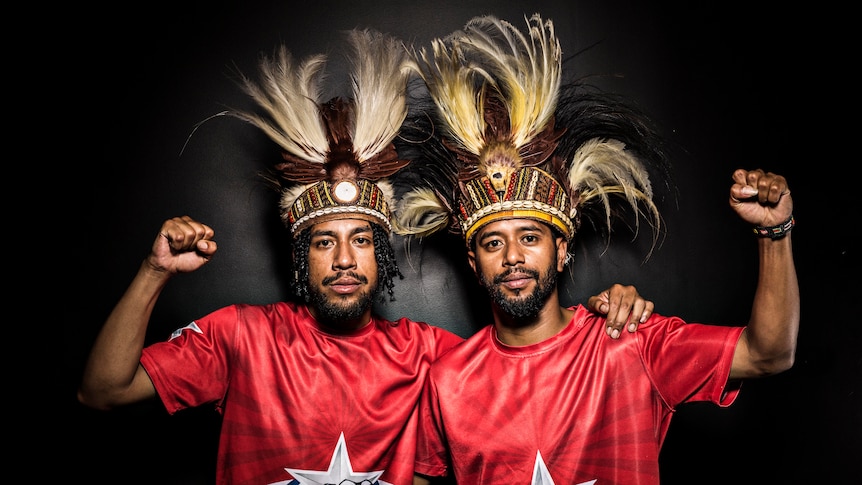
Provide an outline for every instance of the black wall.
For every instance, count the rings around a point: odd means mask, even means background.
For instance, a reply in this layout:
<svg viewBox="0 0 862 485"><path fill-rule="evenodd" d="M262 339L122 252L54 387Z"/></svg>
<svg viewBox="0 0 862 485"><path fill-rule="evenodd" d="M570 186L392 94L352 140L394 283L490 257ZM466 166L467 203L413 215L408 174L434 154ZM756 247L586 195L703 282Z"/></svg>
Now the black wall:
<svg viewBox="0 0 862 485"><path fill-rule="evenodd" d="M787 175L793 191L798 224L793 236L802 293L802 321L796 366L781 376L746 383L738 401L728 409L694 405L678 410L661 457L664 483L858 483L862 428L860 326L857 312L859 243L848 234L861 212L844 173L829 171L831 141L818 138L820 124L806 112L823 94L811 86L821 66L820 56L811 52L813 13L710 2L680 2L655 6L629 0L595 1L311 1L298 8L294 2L238 2L223 0L182 6L144 2L82 25L80 34L88 43L74 54L89 84L81 94L94 101L91 114L97 121L82 139L87 153L77 213L99 237L85 242L79 253L76 324L64 325L66 348L62 404L69 428L61 431L73 465L62 473L92 483L211 483L215 462L218 420L211 409L195 409L169 418L157 405L145 404L105 415L78 406L74 394L86 355L101 324L130 281L164 219L185 213L213 226L220 249L212 263L195 273L174 278L159 301L149 332L149 341L163 340L175 328L218 307L237 302L266 303L287 295L285 232L278 219L277 198L255 174L278 159L277 148L253 127L217 114L227 108L251 108L235 82L238 72L255 76L258 58L283 42L298 58L343 47L341 30L368 26L420 45L461 27L468 18L488 12L518 24L535 11L554 21L570 73L597 74L596 84L632 97L657 120L673 145L677 198L661 200L668 231L660 249L644 264L646 241L623 234L608 246L589 232L580 239L574 271L564 284L564 304L578 303L615 282L634 284L661 312L708 323L744 324L748 318L756 274L755 239L726 204L733 169L759 167ZM407 315L468 335L489 321L485 300L476 290L457 239L430 242L400 256L405 279L396 285L397 301L377 306L384 317ZM345 69L340 57L332 56L327 71L334 87L345 86Z"/></svg>

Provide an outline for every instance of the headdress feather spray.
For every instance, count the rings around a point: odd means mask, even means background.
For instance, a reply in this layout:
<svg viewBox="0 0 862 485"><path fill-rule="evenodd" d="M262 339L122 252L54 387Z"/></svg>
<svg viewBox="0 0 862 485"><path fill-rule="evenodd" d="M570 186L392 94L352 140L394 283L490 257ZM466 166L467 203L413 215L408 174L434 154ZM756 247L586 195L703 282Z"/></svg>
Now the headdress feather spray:
<svg viewBox="0 0 862 485"><path fill-rule="evenodd" d="M409 163L399 158L392 142L407 114L405 87L409 75L407 51L399 40L374 31L355 29L347 32L350 48L352 98L334 98L324 103L320 97L326 55L313 55L298 64L283 45L278 49L274 58L263 58L260 63L260 84L243 76L241 86L263 110L267 116L241 111L230 113L262 129L269 138L281 147L284 161L274 167L289 187L283 189L281 200L282 218L294 235L313 223L326 219L349 217L364 218L390 228L389 206L393 203L394 192L388 178Z"/></svg>
<svg viewBox="0 0 862 485"><path fill-rule="evenodd" d="M649 217L652 228L659 229L661 218L654 203L649 171L634 151L627 150L625 142L614 137L620 133L633 140L632 131L651 136L641 118L611 103L603 105L603 97L584 95L579 84L563 86L561 49L551 21L534 14L527 21L526 35L507 22L488 15L471 19L463 30L432 42L432 51L413 51L414 67L424 82L436 108L437 137L458 163L448 163L438 150L425 156L426 163L440 162L457 167L458 188L447 193L437 206L427 200L422 203L430 212L450 208L469 246L476 231L486 223L505 217L530 217L549 222L570 240L580 226L582 206L601 205L608 229L617 213L611 208L614 197L619 196L640 213ZM400 217L410 213L413 220L422 220L421 216L398 206L399 231L408 236L426 236L453 223L418 229ZM413 165L423 167L417 155ZM409 193L400 202L411 201ZM421 146L435 148L432 142Z"/></svg>
<svg viewBox="0 0 862 485"><path fill-rule="evenodd" d="M553 31L553 25L534 15L530 20L529 37L522 34L514 25L491 16L477 17L468 22L463 31L455 33L445 40L436 39L432 42L433 56L423 49L415 56L417 71L425 82L438 110L441 128L447 137L445 141L463 162L461 180L474 179L479 173L496 174L489 177L493 183L502 182L519 167L538 165L548 157L560 133L553 129L553 117L560 80L561 50Z"/></svg>

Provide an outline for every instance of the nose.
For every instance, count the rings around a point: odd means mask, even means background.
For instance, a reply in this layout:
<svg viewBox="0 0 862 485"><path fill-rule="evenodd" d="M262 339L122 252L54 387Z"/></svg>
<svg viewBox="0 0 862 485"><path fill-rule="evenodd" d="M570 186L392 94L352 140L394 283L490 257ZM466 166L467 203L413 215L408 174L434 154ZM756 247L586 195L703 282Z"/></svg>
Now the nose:
<svg viewBox="0 0 862 485"><path fill-rule="evenodd" d="M356 267L356 261L350 244L338 244L334 256L333 265L333 269L340 270Z"/></svg>
<svg viewBox="0 0 862 485"><path fill-rule="evenodd" d="M504 257L503 262L504 266L514 266L525 262L523 252L518 244L514 244L510 241L505 245L504 252Z"/></svg>

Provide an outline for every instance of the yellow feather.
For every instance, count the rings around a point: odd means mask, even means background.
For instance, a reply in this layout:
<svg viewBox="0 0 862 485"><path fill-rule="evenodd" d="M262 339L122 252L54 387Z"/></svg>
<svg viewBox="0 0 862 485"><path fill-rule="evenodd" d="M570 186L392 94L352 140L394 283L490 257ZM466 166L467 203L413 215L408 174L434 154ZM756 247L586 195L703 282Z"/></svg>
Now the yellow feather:
<svg viewBox="0 0 862 485"><path fill-rule="evenodd" d="M465 150L476 155L480 153L485 143L484 137L485 125L483 117L483 103L475 84L475 73L464 66L461 52L457 46L448 47L442 39L433 39L431 54L424 47L417 53L413 52L415 62L413 66L416 72L425 82L443 120L443 126L449 136Z"/></svg>
<svg viewBox="0 0 862 485"><path fill-rule="evenodd" d="M511 174L521 167L520 149L532 141L552 119L556 108L561 80L561 50L551 21L543 21L537 13L527 20L528 30L527 36L510 23L489 15L471 19L462 30L446 38L432 41L432 54L423 49L414 55L418 72L425 82L435 102L447 133L464 150L476 156L479 172L487 175L498 192L505 190ZM509 126L495 126L505 139L488 139L489 131L485 121L486 89L496 90L508 114Z"/></svg>
<svg viewBox="0 0 862 485"><path fill-rule="evenodd" d="M555 35L552 20L543 21L537 13L527 20L529 36L525 35L511 23L489 16L477 17L468 22L463 33L456 36L456 41L467 45L471 52L478 55L486 66L483 70L487 79L495 79L507 102L512 132L512 143L519 148L534 138L546 125L553 116L558 99L562 70L561 46Z"/></svg>

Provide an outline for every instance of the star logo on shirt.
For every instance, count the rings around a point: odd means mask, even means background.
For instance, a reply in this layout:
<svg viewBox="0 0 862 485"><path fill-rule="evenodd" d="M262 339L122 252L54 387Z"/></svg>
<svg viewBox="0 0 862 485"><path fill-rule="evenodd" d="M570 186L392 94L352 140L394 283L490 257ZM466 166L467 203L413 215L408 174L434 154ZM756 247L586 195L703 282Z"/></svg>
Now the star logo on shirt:
<svg viewBox="0 0 862 485"><path fill-rule="evenodd" d="M537 455L533 473L531 485L556 485L547 467L542 458L540 451L537 451ZM594 485L597 481L595 478L594 480L583 482L576 485Z"/></svg>
<svg viewBox="0 0 862 485"><path fill-rule="evenodd" d="M285 468L285 470L293 476L298 484L303 485L392 485L386 482L378 480L385 470L369 472L354 472L346 447L345 434L341 433L330 462L328 470L324 471L305 470Z"/></svg>
<svg viewBox="0 0 862 485"><path fill-rule="evenodd" d="M184 330L188 329L197 333L203 334L202 330L199 327L196 322L193 321L184 327L177 329L173 332L168 340L172 340L180 336Z"/></svg>

